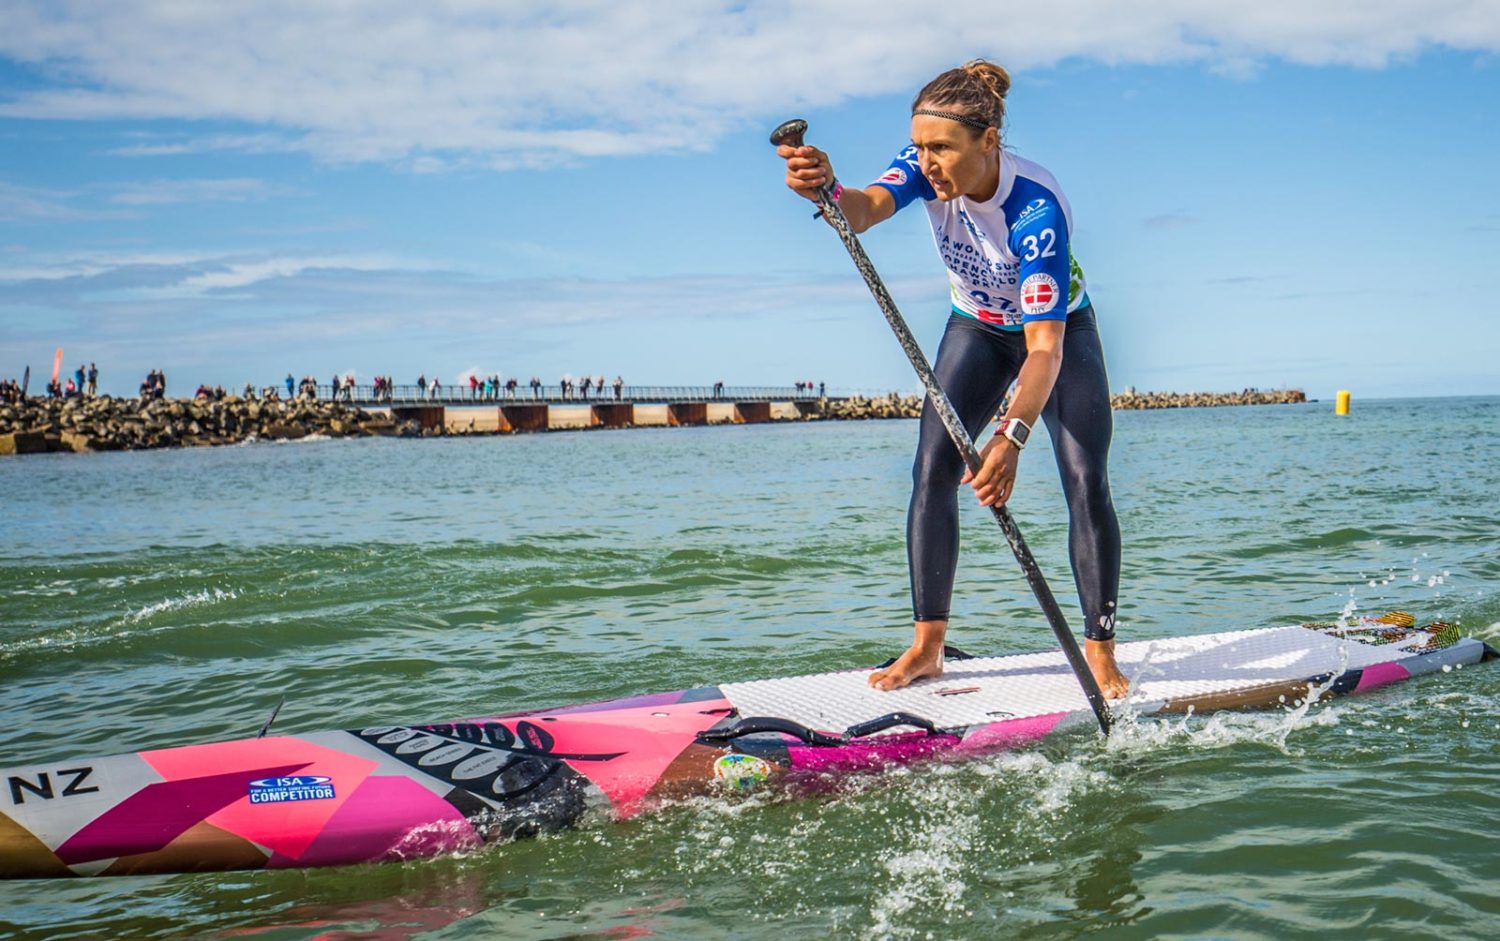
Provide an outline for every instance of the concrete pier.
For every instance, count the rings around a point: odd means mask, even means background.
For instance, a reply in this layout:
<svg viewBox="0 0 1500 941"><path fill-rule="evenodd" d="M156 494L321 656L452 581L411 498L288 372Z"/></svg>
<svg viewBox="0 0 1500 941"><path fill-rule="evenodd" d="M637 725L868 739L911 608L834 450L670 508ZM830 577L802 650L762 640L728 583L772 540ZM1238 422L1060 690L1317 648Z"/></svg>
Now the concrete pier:
<svg viewBox="0 0 1500 941"><path fill-rule="evenodd" d="M495 408L449 407L446 411L443 425L449 432L466 433L494 433L500 431L500 416Z"/></svg>
<svg viewBox="0 0 1500 941"><path fill-rule="evenodd" d="M632 404L616 403L598 404L592 406L594 414L594 427L617 428L629 427L634 424L634 412L636 407Z"/></svg>
<svg viewBox="0 0 1500 941"><path fill-rule="evenodd" d="M423 431L443 431L455 433L507 433L598 428L622 428L644 426L694 426L714 424L749 424L796 420L817 412L817 402L787 401L707 401L648 404L604 400L588 404L564 404L541 402L510 401L493 405L448 404L394 405L376 409L398 421L415 421Z"/></svg>
<svg viewBox="0 0 1500 941"><path fill-rule="evenodd" d="M734 421L738 423L762 423L771 421L772 402L740 402L734 404Z"/></svg>
<svg viewBox="0 0 1500 941"><path fill-rule="evenodd" d="M393 418L398 421L414 421L424 430L440 430L445 428L445 408L441 405L393 405L390 410Z"/></svg>
<svg viewBox="0 0 1500 941"><path fill-rule="evenodd" d="M508 433L519 432L544 431L548 429L548 406L544 404L512 404L499 406L499 431Z"/></svg>
<svg viewBox="0 0 1500 941"><path fill-rule="evenodd" d="M704 425L708 423L708 403L696 402L685 403L671 404L667 405L668 413L668 424L674 426Z"/></svg>
<svg viewBox="0 0 1500 941"><path fill-rule="evenodd" d="M580 406L548 406L547 430L575 430L596 427L597 420L592 406L584 405Z"/></svg>
<svg viewBox="0 0 1500 941"><path fill-rule="evenodd" d="M655 426L666 427L671 424L668 405L638 405L633 406L633 415L632 424L637 427Z"/></svg>
<svg viewBox="0 0 1500 941"><path fill-rule="evenodd" d="M502 399L497 402L431 402L380 406L374 410L388 413L396 422L415 421L423 434L482 434L639 427L686 427L728 424L754 424L815 419L912 418L920 412L920 398L891 396L880 399L851 398L795 399L717 396L696 400L657 402L623 401L604 398L593 400Z"/></svg>

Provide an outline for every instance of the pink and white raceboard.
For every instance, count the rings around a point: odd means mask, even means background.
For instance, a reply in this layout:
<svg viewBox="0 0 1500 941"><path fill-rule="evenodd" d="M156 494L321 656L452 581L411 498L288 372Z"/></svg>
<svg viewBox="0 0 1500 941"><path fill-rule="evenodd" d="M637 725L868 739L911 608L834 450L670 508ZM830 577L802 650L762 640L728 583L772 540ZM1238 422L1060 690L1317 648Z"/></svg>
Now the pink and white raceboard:
<svg viewBox="0 0 1500 941"><path fill-rule="evenodd" d="M1013 747L1093 719L1060 652L949 660L945 675L893 693L870 691L863 670L726 685L591 704L416 726L379 726L186 746L101 758L68 760L0 770L0 877L18 878L322 866L424 857L605 819L623 819L667 800L714 791L810 782L821 777L934 757L962 757ZM1306 625L1121 644L1118 659L1134 683L1129 708L1142 713L1265 707L1298 702L1314 690L1325 696L1361 692L1424 673L1494 658L1495 651L1443 624L1414 627L1409 616L1391 615L1343 626Z"/></svg>

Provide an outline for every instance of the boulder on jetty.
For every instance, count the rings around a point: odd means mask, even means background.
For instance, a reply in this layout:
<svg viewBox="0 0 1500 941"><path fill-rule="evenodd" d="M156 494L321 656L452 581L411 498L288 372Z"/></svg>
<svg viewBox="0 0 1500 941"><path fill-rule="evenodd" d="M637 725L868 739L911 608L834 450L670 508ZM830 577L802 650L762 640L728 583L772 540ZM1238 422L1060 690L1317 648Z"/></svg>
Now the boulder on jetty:
<svg viewBox="0 0 1500 941"><path fill-rule="evenodd" d="M1204 393L1138 392L1131 386L1123 392L1110 398L1113 409L1147 409L1305 403L1307 399L1302 390L1245 390L1235 393Z"/></svg>
<svg viewBox="0 0 1500 941"><path fill-rule="evenodd" d="M923 400L920 396L892 393L885 396L872 398L858 395L843 399L820 399L818 411L807 415L808 419L837 420L859 420L905 418L915 418L920 416Z"/></svg>
<svg viewBox="0 0 1500 941"><path fill-rule="evenodd" d="M313 435L348 437L409 433L386 416L369 413L341 403L304 399L284 401L248 399L232 396L221 399L129 399L104 397L63 399L31 398L19 403L0 404L0 455L63 451L81 452L231 444L254 439L297 439Z"/></svg>

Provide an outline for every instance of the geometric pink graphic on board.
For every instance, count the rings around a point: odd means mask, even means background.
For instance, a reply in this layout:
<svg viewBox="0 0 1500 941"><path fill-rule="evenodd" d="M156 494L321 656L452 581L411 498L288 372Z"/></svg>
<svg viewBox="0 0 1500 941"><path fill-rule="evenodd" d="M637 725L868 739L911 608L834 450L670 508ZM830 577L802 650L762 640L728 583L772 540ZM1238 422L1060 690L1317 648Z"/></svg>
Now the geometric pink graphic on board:
<svg viewBox="0 0 1500 941"><path fill-rule="evenodd" d="M270 860L269 867L334 865L347 862L419 857L475 848L483 841L458 809L414 780L395 776L372 776L359 785L327 822L317 839L295 858L278 854Z"/></svg>
<svg viewBox="0 0 1500 941"><path fill-rule="evenodd" d="M143 753L139 755L167 779L197 778L208 772L240 776L238 798L206 818L208 823L283 855L298 857L319 835L329 820L379 763L289 736L207 744ZM298 762L297 775L329 776L335 793L335 798L253 805L249 800L249 781L274 776L257 771L274 761L281 765Z"/></svg>

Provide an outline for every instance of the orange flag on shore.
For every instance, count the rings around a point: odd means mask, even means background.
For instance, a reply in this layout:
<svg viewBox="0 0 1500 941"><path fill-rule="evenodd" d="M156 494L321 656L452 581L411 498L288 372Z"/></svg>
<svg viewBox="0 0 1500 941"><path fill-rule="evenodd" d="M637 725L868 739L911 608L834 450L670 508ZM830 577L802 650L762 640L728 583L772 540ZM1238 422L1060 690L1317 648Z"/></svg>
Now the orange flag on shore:
<svg viewBox="0 0 1500 941"><path fill-rule="evenodd" d="M52 373L52 380L54 383L58 381L61 363L63 358L63 348L59 347L56 351L54 359L54 363Z"/></svg>

